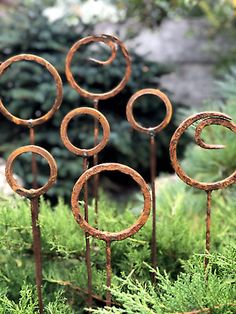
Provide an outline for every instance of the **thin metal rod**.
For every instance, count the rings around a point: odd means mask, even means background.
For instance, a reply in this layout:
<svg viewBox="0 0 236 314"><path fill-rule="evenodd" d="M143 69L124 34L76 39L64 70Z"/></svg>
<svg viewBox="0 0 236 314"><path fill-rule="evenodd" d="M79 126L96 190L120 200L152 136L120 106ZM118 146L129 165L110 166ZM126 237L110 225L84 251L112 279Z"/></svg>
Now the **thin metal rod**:
<svg viewBox="0 0 236 314"><path fill-rule="evenodd" d="M87 276L88 296L88 298L87 303L89 307L92 307L92 276L91 259L91 255L90 240L89 235L86 231L85 236L86 250L85 261L86 259ZM88 188L87 181L84 185L84 215L86 222L89 222L88 207ZM85 172L87 170L88 166L88 161L86 157L84 157L83 160L83 172Z"/></svg>
<svg viewBox="0 0 236 314"><path fill-rule="evenodd" d="M106 297L106 304L107 306L111 306L111 293L110 289L111 285L111 274L112 270L111 265L111 243L110 241L106 241L106 283L108 290L107 288Z"/></svg>
<svg viewBox="0 0 236 314"><path fill-rule="evenodd" d="M40 227L38 223L39 209L38 197L34 197L36 198L31 199L31 209L32 225L33 243L33 247L35 262L35 274L37 291L39 306L39 314L43 314L43 310L42 289L42 266L41 245L41 238Z"/></svg>
<svg viewBox="0 0 236 314"><path fill-rule="evenodd" d="M36 156L33 152L32 155L32 170L33 182L32 184L34 189L37 189L37 180L38 172L36 160ZM30 129L30 143L31 145L35 145L35 134L34 129L32 126Z"/></svg>
<svg viewBox="0 0 236 314"><path fill-rule="evenodd" d="M156 168L156 144L154 134L150 134L150 172L151 180L152 200L152 235L151 252L151 256L152 266L155 270L157 267L157 252L156 231L156 193L155 188ZM155 273L152 273L152 282L154 283L156 282L156 278Z"/></svg>
<svg viewBox="0 0 236 314"><path fill-rule="evenodd" d="M95 209L95 224L97 227L98 221L98 190L99 180L99 176L98 174L94 176L94 185L93 189L94 193L95 206L94 211ZM94 147L97 146L98 142L99 125L99 121L96 119L94 119ZM96 153L93 157L93 164L95 167L98 163L98 156ZM98 110L98 100L94 100L94 109Z"/></svg>
<svg viewBox="0 0 236 314"><path fill-rule="evenodd" d="M211 233L210 235L211 219L211 207L212 191L206 191L207 195L207 201L206 218L206 230L205 247L206 253L207 255L210 251L210 239ZM205 269L206 269L209 262L209 258L206 256L205 255L204 264Z"/></svg>

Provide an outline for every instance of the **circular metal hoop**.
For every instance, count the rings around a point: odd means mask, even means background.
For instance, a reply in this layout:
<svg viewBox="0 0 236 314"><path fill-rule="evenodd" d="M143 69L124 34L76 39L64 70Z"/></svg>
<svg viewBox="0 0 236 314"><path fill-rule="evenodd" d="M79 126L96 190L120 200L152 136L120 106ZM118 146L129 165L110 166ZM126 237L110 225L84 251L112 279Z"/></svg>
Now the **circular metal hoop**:
<svg viewBox="0 0 236 314"><path fill-rule="evenodd" d="M74 216L76 220L79 224L81 228L91 236L92 236L105 241L117 241L125 239L133 235L141 229L144 225L149 217L151 204L151 198L148 186L142 177L136 171L129 167L121 164L115 163L105 163L93 167L84 172L78 180L74 186L71 199L71 203ZM104 171L119 171L132 177L135 182L140 186L142 193L144 197L144 205L143 210L137 221L130 227L122 231L118 232L111 232L101 231L90 226L85 220L81 214L78 202L79 196L82 189L87 180L93 176Z"/></svg>
<svg viewBox="0 0 236 314"><path fill-rule="evenodd" d="M126 110L126 115L129 122L133 128L141 132L150 134L151 133L158 133L168 125L171 119L172 115L172 106L170 101L166 95L164 93L157 89L142 89L134 94L130 99L127 105ZM158 125L154 127L151 127L147 128L142 126L138 123L136 121L134 118L133 113L133 107L136 100L140 97L144 95L148 95L149 94L154 95L158 97L164 102L166 109L166 114L164 120Z"/></svg>
<svg viewBox="0 0 236 314"><path fill-rule="evenodd" d="M62 81L57 71L49 62L42 58L35 55L29 54L21 54L12 57L3 62L0 66L0 75L3 75L4 71L11 65L15 62L22 61L32 61L37 63L41 65L47 69L50 73L55 81L57 90L56 94L56 98L52 107L48 112L39 118L35 119L22 119L15 116L8 111L3 104L2 100L0 100L0 110L5 117L14 123L18 125L22 125L28 127L33 127L41 124L45 122L50 119L59 108L61 104L63 95L63 90Z"/></svg>
<svg viewBox="0 0 236 314"><path fill-rule="evenodd" d="M70 49L67 55L66 60L66 68L65 70L67 78L72 88L74 88L81 96L95 100L102 100L110 98L114 96L120 92L126 85L128 81L131 74L131 62L129 54L125 46L117 37L103 34L99 36L89 36L82 39L76 42ZM83 45L88 44L94 42L102 42L107 45L111 48L112 54L110 58L105 61L101 61L91 58L90 60L99 64L104 65L111 64L116 57L117 50L116 45L120 47L122 52L125 59L126 65L125 75L121 81L115 88L110 91L102 93L95 93L89 92L78 85L75 80L72 73L71 68L71 63L74 55L77 50Z"/></svg>
<svg viewBox="0 0 236 314"><path fill-rule="evenodd" d="M61 124L61 130L60 128L61 138L63 143L66 147L68 150L77 155L85 157L92 156L99 153L106 145L109 139L110 131L109 123L108 122L104 115L97 110L92 108L86 107L80 107L82 108L77 108L69 112L64 118ZM71 143L68 137L68 125L72 118L73 118L80 115L89 115L93 117L99 121L100 122L103 129L103 135L102 139L100 143L94 147L90 149L82 149L75 146Z"/></svg>
<svg viewBox="0 0 236 314"><path fill-rule="evenodd" d="M29 146L24 146L17 149L13 152L10 155L7 160L6 164L6 168L5 172L7 181L13 190L13 191L22 196L24 196L31 199L35 197L39 197L41 195L46 193L51 187L55 182L57 177L57 167L56 163L54 159L50 153L44 149L38 146L32 145L27 145ZM50 176L48 181L45 185L40 188L36 189L32 189L28 190L20 186L16 181L13 176L13 164L16 158L26 152L31 152L39 155L45 159L46 159L49 165L50 169Z"/></svg>
<svg viewBox="0 0 236 314"><path fill-rule="evenodd" d="M170 144L170 157L172 165L176 173L182 181L191 186L202 190L209 191L221 189L225 188L232 184L236 182L236 171L225 179L216 182L210 183L204 182L200 182L193 179L188 176L181 167L178 161L177 156L177 146L180 138L187 128L195 122L199 120L202 120L196 128L195 135L195 139L197 144L201 147L207 149L221 149L225 147L223 145L207 144L200 138L202 130L207 126L212 125L220 125L225 127L236 133L236 124L231 121L232 119L227 115L223 114L219 112L202 112L191 116L182 122L173 135Z"/></svg>

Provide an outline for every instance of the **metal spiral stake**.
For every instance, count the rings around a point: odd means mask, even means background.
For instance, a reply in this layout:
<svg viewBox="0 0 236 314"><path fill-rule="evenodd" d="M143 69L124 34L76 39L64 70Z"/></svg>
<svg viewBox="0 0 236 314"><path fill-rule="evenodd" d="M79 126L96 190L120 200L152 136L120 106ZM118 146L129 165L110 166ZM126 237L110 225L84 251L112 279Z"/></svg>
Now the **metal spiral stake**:
<svg viewBox="0 0 236 314"><path fill-rule="evenodd" d="M152 194L152 233L151 256L152 266L155 270L157 266L157 253L156 230L156 191L155 187L156 169L156 148L155 135L163 130L169 123L171 119L172 115L172 107L171 103L166 95L159 90L155 89L142 89L134 94L130 99L127 105L126 112L127 118L132 127L138 131L148 134L150 138L150 171ZM136 100L140 97L144 95L150 95L150 94L158 97L164 102L166 109L166 114L164 120L157 126L148 128L144 127L138 123L136 121L133 114L133 107ZM157 281L154 273L153 272L152 277L153 284Z"/></svg>
<svg viewBox="0 0 236 314"><path fill-rule="evenodd" d="M0 98L0 112L9 120L17 125L27 127L29 131L30 144L34 147L35 141L35 127L44 123L48 121L55 113L59 108L61 104L63 95L63 88L61 79L57 71L49 62L42 58L35 55L29 54L21 54L12 57L3 62L0 66L0 75L3 75L9 68L13 63L21 61L28 61L35 62L47 69L52 76L55 82L56 86L56 97L54 103L52 107L47 113L40 117L35 119L22 119L15 116L8 111L4 105L2 100ZM38 292L39 303L40 313L43 313L43 306L41 290L42 280L41 250L40 228L38 224L36 224L39 214L38 197L36 196L32 198L31 204L32 220L32 225L34 237L34 249L36 268L36 280ZM34 150L32 150L32 163L33 189L37 191L37 181L38 171L35 156Z"/></svg>
<svg viewBox="0 0 236 314"><path fill-rule="evenodd" d="M38 202L38 198L49 190L55 182L57 177L57 166L55 161L51 154L44 149L38 146L32 145L27 145L29 146L24 146L17 149L11 154L7 160L6 167L6 177L7 181L13 190L16 193L29 199L31 203L32 228L33 242L33 246L35 261L35 273L37 290L39 306L39 313L43 314L42 282L42 267L41 246L41 242L39 220ZM36 189L32 189L28 190L18 185L16 181L13 176L13 165L16 158L21 155L28 152L31 152L40 156L47 160L50 168L50 176L48 182L42 187Z"/></svg>
<svg viewBox="0 0 236 314"><path fill-rule="evenodd" d="M170 156L172 165L175 171L182 181L191 186L199 189L205 191L207 195L206 218L206 227L205 246L206 254L204 262L205 270L207 266L209 261L209 257L207 256L210 251L211 229L211 211L212 191L226 188L236 182L236 171L232 174L223 180L211 183L197 181L189 177L184 171L178 161L177 156L177 146L180 138L187 128L196 122L200 120L198 125L195 130L195 140L198 145L202 148L207 149L222 149L226 146L222 145L208 144L203 141L201 137L201 133L206 126L214 125L218 125L223 126L227 128L236 133L236 124L232 121L231 117L225 114L218 112L203 112L192 115L188 118L182 122L175 132L171 140L170 145Z"/></svg>
<svg viewBox="0 0 236 314"><path fill-rule="evenodd" d="M111 254L111 245L112 241L118 241L123 240L133 235L139 231L144 225L149 217L151 204L151 198L148 186L142 177L136 171L129 167L121 164L115 163L105 163L93 167L84 172L75 184L72 192L71 201L72 208L75 219L79 224L86 234L101 240L105 241L106 245L106 283L107 287L106 302L107 306L111 306L111 294L110 290L111 284L111 277L112 269L111 265L112 261ZM83 187L86 183L89 178L104 171L118 171L127 175L131 176L136 183L140 186L144 199L144 206L140 216L136 222L130 227L122 231L118 232L113 232L101 231L91 226L84 218L81 213L80 206L79 201L78 203L80 193Z"/></svg>
<svg viewBox="0 0 236 314"><path fill-rule="evenodd" d="M104 115L103 115L98 111L92 108L85 107L81 107L73 110L68 113L64 118L61 124L61 138L63 143L69 151L79 156L83 157L83 172L86 172L88 165L88 158L93 156L101 151L106 145L109 139L110 131L109 124ZM72 118L83 115L89 115L101 123L103 130L103 137L100 143L99 143L94 147L90 149L82 149L75 146L71 143L68 137L68 125ZM86 265L87 269L88 291L88 306L92 307L92 278L91 259L89 233L85 232L86 252ZM87 223L89 222L88 207L88 191L87 183L85 183L84 188L84 218Z"/></svg>
<svg viewBox="0 0 236 314"><path fill-rule="evenodd" d="M123 42L116 37L109 35L104 34L96 36L89 36L81 39L76 42L70 49L67 55L66 60L66 65L65 70L67 79L73 89L75 89L81 96L93 100L94 109L99 110L98 106L99 100L104 100L113 97L117 94L123 90L127 83L131 74L131 62L129 54ZM104 61L92 58L89 58L90 61L98 64L102 66L106 66L112 64L115 59L116 59L118 48L119 46L124 57L126 65L125 74L120 83L110 91L102 93L93 93L86 90L79 86L79 85L75 80L71 69L71 65L74 55L81 47L81 46L90 44L92 43L103 43L108 46L111 50L111 55L108 59ZM99 177L98 175L94 177L94 184L93 193L95 201L95 214L96 219L95 223L98 224L98 193ZM96 118L94 121L94 145L96 146L98 143L98 122ZM94 153L93 160L93 165L98 165L98 155Z"/></svg>

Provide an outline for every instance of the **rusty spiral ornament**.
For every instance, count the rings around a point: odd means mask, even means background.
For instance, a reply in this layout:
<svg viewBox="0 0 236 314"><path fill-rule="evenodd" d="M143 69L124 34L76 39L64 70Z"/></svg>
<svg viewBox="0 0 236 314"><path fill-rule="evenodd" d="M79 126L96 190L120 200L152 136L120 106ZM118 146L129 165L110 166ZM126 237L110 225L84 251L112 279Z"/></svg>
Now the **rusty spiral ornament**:
<svg viewBox="0 0 236 314"><path fill-rule="evenodd" d="M129 54L125 46L122 41L120 41L117 37L109 35L103 34L98 36L89 36L81 39L74 44L70 49L67 55L66 59L66 63L65 70L67 79L72 87L82 96L94 100L102 100L110 98L114 96L120 92L126 85L128 81L131 74L131 62ZM95 42L101 42L107 45L111 50L111 56L105 61L98 60L93 58L89 58L89 60L94 62L103 66L111 64L115 59L117 54L117 47L119 46L125 59L126 67L125 74L121 81L116 87L109 91L102 93L93 93L86 90L81 87L76 82L73 76L71 69L71 64L74 54L82 47L80 46Z"/></svg>
<svg viewBox="0 0 236 314"><path fill-rule="evenodd" d="M183 121L177 129L172 137L170 144L170 157L172 165L176 173L180 178L184 182L189 185L196 188L207 191L211 191L225 188L235 183L236 179L236 171L226 178L212 183L204 182L200 182L196 180L189 177L180 166L177 156L177 146L180 138L185 131L190 126L194 123L200 120L198 125L195 130L195 140L197 144L201 147L205 149L221 149L225 147L222 145L208 144L203 141L201 137L201 133L206 126L214 125L218 125L223 126L236 133L236 124L232 121L231 117L225 114L218 112L202 112L193 115Z"/></svg>
<svg viewBox="0 0 236 314"><path fill-rule="evenodd" d="M21 125L32 128L33 127L41 124L45 122L50 119L59 108L62 102L63 92L62 80L61 80L60 76L55 68L49 62L42 58L38 56L30 54L20 54L10 58L3 62L0 66L0 75L3 75L6 70L14 63L20 61L30 61L35 62L46 68L52 76L55 82L56 86L56 97L53 105L51 109L45 114L39 118L35 119L22 119L15 116L8 111L5 107L1 99L0 100L0 110L5 117L9 120L18 125Z"/></svg>

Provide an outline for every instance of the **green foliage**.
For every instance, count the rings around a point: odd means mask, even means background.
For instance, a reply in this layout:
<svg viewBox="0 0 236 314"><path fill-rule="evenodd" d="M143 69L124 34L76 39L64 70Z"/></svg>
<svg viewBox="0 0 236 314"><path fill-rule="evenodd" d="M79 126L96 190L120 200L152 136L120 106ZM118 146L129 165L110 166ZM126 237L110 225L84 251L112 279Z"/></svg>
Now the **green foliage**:
<svg viewBox="0 0 236 314"><path fill-rule="evenodd" d="M62 119L71 109L83 106L93 106L92 102L80 97L68 84L65 75L65 59L71 45L80 38L93 34L93 26L84 24L78 19L76 25L69 24L67 17L51 22L43 15L45 7L41 2L32 1L27 5L21 4L0 20L0 61L6 60L10 56L22 53L31 53L41 56L53 64L61 75L64 85L64 98L60 109L51 120L36 129L36 144L46 148L52 153L57 162L59 170L59 176L57 184L48 194L56 196L69 196L75 181L81 173L82 159L75 156L64 147L60 139L59 130ZM131 51L132 61L132 76L126 88L117 96L109 100L99 102L99 108L106 116L111 126L111 134L109 144L100 155L100 160L121 162L140 170L143 174L148 173L148 163L149 159L148 138L142 134L132 131L125 114L126 104L133 93L142 88L157 87L156 78L167 71L164 67L152 62L148 62ZM0 79L1 98L11 113L23 118L37 118L51 108L55 97L55 87L51 77L41 66L37 66L30 62L16 62ZM92 56L98 59L105 60L111 52L102 45L95 49L94 45L88 45L77 54L72 65L72 70L76 79L83 88L96 92L102 92L110 90L118 84L123 76L125 69L124 59L120 51L112 65L107 67L98 66L87 59ZM1 116L0 133L0 151L6 158L17 146L29 144L28 129L12 124ZM93 147L93 121L76 120L69 124L69 135L72 142L76 145L82 147ZM142 122L142 116L145 111L145 122L149 127L159 122L165 111L164 106L158 107L160 101L147 97L142 97L142 109L137 108L137 120ZM172 123L166 132L162 133L157 153L163 171L169 169L169 165L166 161L166 154L168 154L168 143L174 127ZM16 164L16 171L29 185L32 179L31 170L27 168L23 154L21 163ZM40 172L39 185L47 180L47 173L39 162Z"/></svg>
<svg viewBox="0 0 236 314"><path fill-rule="evenodd" d="M40 203L40 222L42 233L43 272L43 291L47 308L57 309L59 313L67 313L59 310L62 305L68 308L67 312L79 310L83 313L86 296L83 291L87 289L84 234L75 221L69 208L61 201L53 208L42 199ZM161 275L166 272L173 280L180 277L183 270L182 261L187 261L194 253L203 254L205 245L205 232L204 228L206 199L204 194L200 196L177 179L173 178L168 180L161 179L159 185L157 210L158 214L157 223L157 234L158 264ZM19 198L6 199L2 198L1 203L0 228L0 291L7 291L2 298L12 306L19 306L20 294L23 282L31 291L34 284L34 262L33 258L29 203ZM112 281L114 287L119 286L120 282L117 276L124 276L134 271L132 278L140 281L139 286L152 288L148 282L150 277L149 270L143 263L150 264L151 220L133 237L112 244L112 269L114 275ZM224 198L220 193L215 193L213 198L212 213L212 230L211 247L213 254L217 251L224 256L227 247L231 245L235 238L235 202L227 193ZM137 218L141 205L141 201L138 197L136 201L131 203L122 211L119 205L102 196L99 207L99 229L113 231L123 230L132 224ZM92 249L91 254L93 278L93 293L105 298L105 284L106 280L105 267L105 244L101 241L91 239ZM227 271L227 267L231 268L230 261L226 263L228 258L226 254L224 267L214 269L221 273ZM90 215L89 219L91 224L94 225L93 204L91 204L89 211ZM56 298L57 293L63 293L65 300L61 301L61 297ZM189 280L188 275L185 279L186 288ZM34 302L29 301L29 307L33 306ZM216 282L216 289L222 289ZM222 274L222 283L226 279ZM212 303L217 304L218 298ZM25 295L31 299L31 295ZM115 291L115 296L119 299ZM183 303L184 308L187 303ZM50 313L54 313L52 309Z"/></svg>
<svg viewBox="0 0 236 314"><path fill-rule="evenodd" d="M140 313L145 314L160 313L160 314L182 312L211 308L211 313L235 313L235 308L231 305L235 303L235 262L236 252L235 247L229 246L223 254L213 254L211 255L207 273L208 277L207 283L203 265L203 257L195 255L191 260L182 263L184 271L180 274L174 283L165 272L162 274L159 270L156 272L157 284L155 288L148 282L143 284L129 276L124 279L119 279L119 284L111 289L113 295L115 295L117 300L122 306L103 309L94 310L93 313Z"/></svg>
<svg viewBox="0 0 236 314"><path fill-rule="evenodd" d="M214 29L219 30L225 27L229 28L233 28L233 23L235 19L235 11L232 0L185 0L177 0L173 1L165 0L153 0L147 1L135 0L131 0L126 3L120 0L116 0L114 1L119 9L124 11L125 18L130 17L137 17L143 23L150 27L154 27L161 22L167 16L171 17L176 16L206 16L210 23L214 28Z"/></svg>

